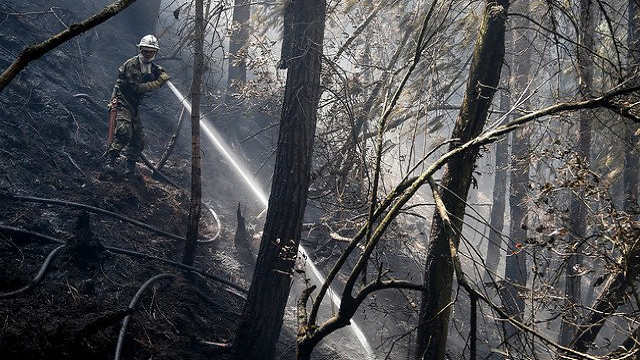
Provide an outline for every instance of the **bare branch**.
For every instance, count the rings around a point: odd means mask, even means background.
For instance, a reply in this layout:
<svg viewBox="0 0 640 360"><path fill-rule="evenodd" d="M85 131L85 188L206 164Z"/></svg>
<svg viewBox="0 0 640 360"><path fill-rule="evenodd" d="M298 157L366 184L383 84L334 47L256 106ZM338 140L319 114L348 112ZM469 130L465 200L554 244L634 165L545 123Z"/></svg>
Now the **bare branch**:
<svg viewBox="0 0 640 360"><path fill-rule="evenodd" d="M23 50L16 60L0 75L0 93L12 81L15 76L31 62L38 59L63 43L87 31L100 24L119 13L127 7L138 0L119 0L107 6L103 9L81 22L72 24L66 29L44 41L27 47Z"/></svg>

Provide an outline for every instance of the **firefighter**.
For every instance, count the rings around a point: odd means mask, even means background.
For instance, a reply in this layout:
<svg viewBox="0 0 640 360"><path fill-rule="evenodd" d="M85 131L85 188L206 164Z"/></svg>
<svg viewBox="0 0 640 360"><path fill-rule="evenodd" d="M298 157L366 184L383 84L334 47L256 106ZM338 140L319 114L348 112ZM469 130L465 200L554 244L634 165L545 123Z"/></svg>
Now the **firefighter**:
<svg viewBox="0 0 640 360"><path fill-rule="evenodd" d="M146 94L160 88L170 77L163 68L153 62L157 53L160 48L156 37L152 35L145 35L137 45L139 53L125 62L118 70L119 74L113 90L110 104L111 110L115 115L115 126L111 143L107 151L107 158L105 166L107 171L114 171L117 158L122 150L127 159L125 174L133 175L136 167L136 162L140 159L144 145L144 136L143 127L139 114L139 106Z"/></svg>

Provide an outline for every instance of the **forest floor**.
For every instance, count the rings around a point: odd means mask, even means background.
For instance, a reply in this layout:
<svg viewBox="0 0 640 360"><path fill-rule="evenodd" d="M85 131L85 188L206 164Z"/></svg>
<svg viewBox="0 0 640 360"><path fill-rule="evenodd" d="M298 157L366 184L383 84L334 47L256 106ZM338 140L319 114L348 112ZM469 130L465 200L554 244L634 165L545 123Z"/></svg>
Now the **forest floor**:
<svg viewBox="0 0 640 360"><path fill-rule="evenodd" d="M91 213L88 223L82 210L64 205L49 205L10 198L5 200L0 214L4 226L0 231L1 270L0 287L3 294L33 284L26 292L2 298L0 344L4 358L41 359L64 358L73 359L90 358L108 359L113 357L123 317L130 314L131 318L123 344L123 357L139 359L212 359L222 348L209 343L230 341L243 301L242 292L198 275L187 281L179 269L160 260L128 255L104 249L103 245L134 251L162 259L178 261L183 242L162 236L106 215ZM142 179L111 178L104 180L93 179L61 191L51 186L51 192L38 194L43 198L60 199L110 210L172 233L184 235L184 222L170 219L186 219L184 211L185 193L156 182L145 175ZM206 272L232 281L232 273L221 274L220 265L232 262L231 249L216 249L223 241L219 238L199 251L196 266ZM61 245L34 235L10 229L22 229L53 237L66 243L53 258L42 281L34 285L33 280L50 253ZM143 282L159 274L171 275L143 291L139 304L128 307ZM217 230L205 214L202 235L213 237ZM56 174L50 174L49 180L56 181Z"/></svg>

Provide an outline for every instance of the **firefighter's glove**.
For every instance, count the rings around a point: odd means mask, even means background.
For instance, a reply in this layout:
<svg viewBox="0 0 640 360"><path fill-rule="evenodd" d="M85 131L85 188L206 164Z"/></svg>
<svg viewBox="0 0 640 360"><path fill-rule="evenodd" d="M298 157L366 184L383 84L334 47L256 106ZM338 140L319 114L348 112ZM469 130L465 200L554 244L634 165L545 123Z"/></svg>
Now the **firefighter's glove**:
<svg viewBox="0 0 640 360"><path fill-rule="evenodd" d="M118 102L116 98L114 98L108 103L107 108L109 112L114 111L117 109Z"/></svg>
<svg viewBox="0 0 640 360"><path fill-rule="evenodd" d="M157 79L155 80L143 83L138 86L138 92L145 93L143 92L148 92L156 90L163 86L166 81L170 79L169 75L165 73L161 73Z"/></svg>
<svg viewBox="0 0 640 360"><path fill-rule="evenodd" d="M165 72L161 72L158 78L162 84L163 84L171 78L170 75Z"/></svg>

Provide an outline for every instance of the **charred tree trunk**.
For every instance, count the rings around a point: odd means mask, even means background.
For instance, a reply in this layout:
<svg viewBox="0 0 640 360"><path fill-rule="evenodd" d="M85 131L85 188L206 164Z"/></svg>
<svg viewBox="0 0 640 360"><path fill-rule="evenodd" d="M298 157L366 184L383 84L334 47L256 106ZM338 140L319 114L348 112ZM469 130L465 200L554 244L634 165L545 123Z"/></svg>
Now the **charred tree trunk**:
<svg viewBox="0 0 640 360"><path fill-rule="evenodd" d="M504 52L505 21L509 4L508 0L487 0L484 18L475 46L467 87L461 110L456 121L451 137L460 140L450 146L454 148L480 134L485 124L489 109L499 81ZM453 268L448 235L441 217L436 213L433 218L424 276L425 291L423 292L417 334L416 359L445 359L448 330L453 273ZM453 226L456 230L456 238L452 239L457 246L459 242L466 205L465 201L467 197L478 150L474 149L455 156L445 166L442 177L443 201L453 220Z"/></svg>
<svg viewBox="0 0 640 360"><path fill-rule="evenodd" d="M504 227L506 199L507 173L507 168L509 152L509 142L507 137L496 142L495 149L495 171L492 207L491 207L490 230L488 241L486 260L486 272L484 278L487 282L494 278L496 273L502 256L501 254L502 232ZM511 108L509 89L509 78L508 73L510 68L506 66L502 70L501 78L506 88L501 90L500 105L500 111L505 112ZM506 32L505 37L505 44L511 43L512 39L511 32ZM511 54L505 53L504 58L504 63L510 64L512 58Z"/></svg>
<svg viewBox="0 0 640 360"><path fill-rule="evenodd" d="M246 62L249 40L249 25L251 5L249 0L235 0L233 12L232 29L229 41L229 49L228 70L227 89L225 97L225 104L229 112L229 116L225 116L222 120L222 127L230 142L237 143L242 137L241 122L250 120L242 115L243 110L242 101L240 94L246 83L247 73L247 66Z"/></svg>
<svg viewBox="0 0 640 360"><path fill-rule="evenodd" d="M624 206L625 210L633 212L637 214L640 213L638 206L638 187L640 167L637 145L640 141L640 137L636 133L638 130L638 124L634 123L628 123L627 134L628 138L625 142L625 164L623 177L624 181ZM628 74L635 77L632 85L640 84L639 74L640 66L640 10L637 0L629 0L628 7L628 39L629 53L627 57L628 61Z"/></svg>
<svg viewBox="0 0 640 360"><path fill-rule="evenodd" d="M510 238L507 249L507 256L505 262L505 271L506 287L502 297L503 304L509 313L521 322L523 318L525 304L522 294L527 282L526 259L526 254L521 251L527 236L527 200L529 177L531 125L526 125L511 133L511 145L512 149L511 160L510 195ZM529 27L528 20L524 17L515 17L513 27L513 75L511 81L512 96L518 98L526 91L530 76L531 43L525 30ZM528 16L530 6L529 0L519 0L514 3L514 12ZM505 328L506 345L514 343L517 330L512 326L506 323ZM529 101L524 101L515 106L520 107L527 107ZM515 345L518 349L523 350L523 346Z"/></svg>
<svg viewBox="0 0 640 360"><path fill-rule="evenodd" d="M195 5L195 24L194 59L194 73L190 91L192 99L191 126L192 130L192 150L191 173L191 198L190 203L188 225L183 263L189 265L193 265L196 251L200 217L201 213L201 162L200 139L200 110L202 79L204 59L204 27L203 0L196 0Z"/></svg>
<svg viewBox="0 0 640 360"><path fill-rule="evenodd" d="M311 158L315 133L316 119L320 90L320 78L326 4L324 0L293 0L287 4L285 12L285 32L282 65L288 68L284 102L282 109L274 175L265 226L252 283L234 342L236 358L240 360L271 359L275 358L275 347L281 328L300 240L304 212L306 207L311 165Z"/></svg>
<svg viewBox="0 0 640 360"><path fill-rule="evenodd" d="M584 191L580 190L571 200L571 218L574 240L570 250L571 254L567 260L565 280L565 308L561 324L559 339L560 345L568 345L575 334L577 321L579 316L577 305L581 303L581 289L582 277L578 275L579 269L583 261L578 244L580 244L586 235L587 226L586 222L587 208L584 202ZM585 97L589 97L593 86L593 62L588 53L593 52L595 31L593 17L590 0L580 0L580 27L583 31L579 36L578 59L579 82L580 91ZM584 167L590 167L591 134L589 113L584 111L579 114L578 146L577 154Z"/></svg>
<svg viewBox="0 0 640 360"><path fill-rule="evenodd" d="M228 78L227 83L227 103L233 102L233 94L236 94L246 82L247 72L246 60L247 56L247 50L249 35L249 23L251 6L249 0L235 0L233 13L232 30L229 42Z"/></svg>

